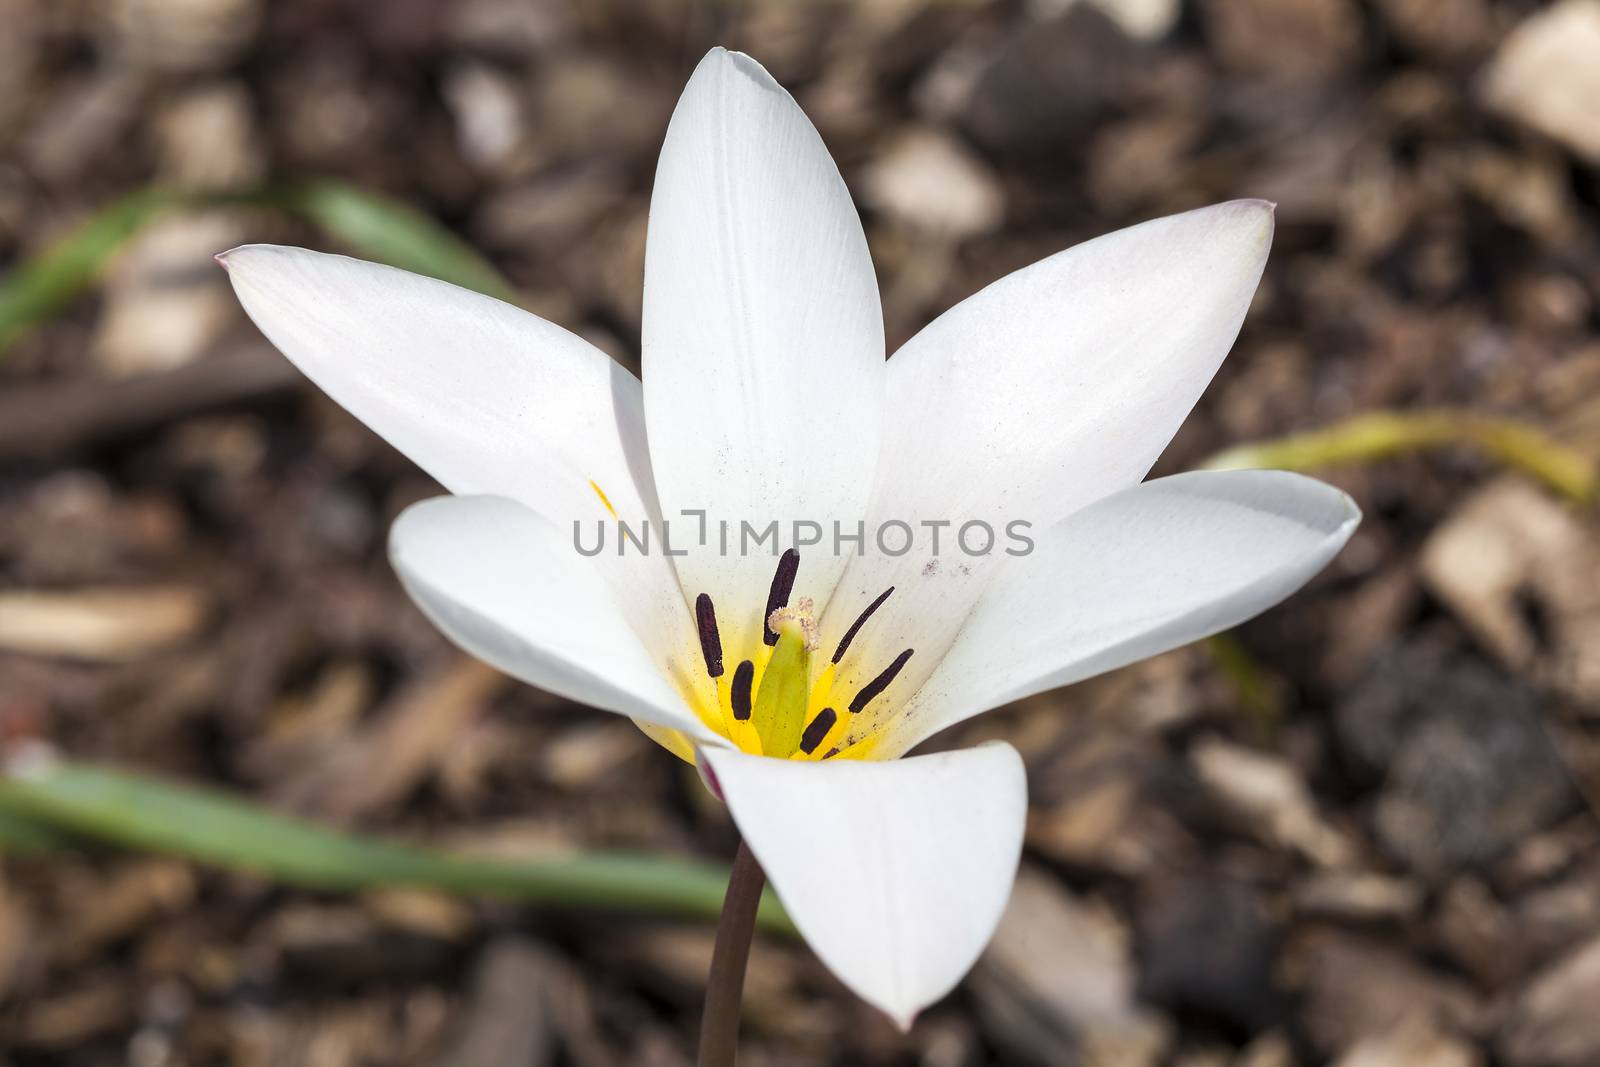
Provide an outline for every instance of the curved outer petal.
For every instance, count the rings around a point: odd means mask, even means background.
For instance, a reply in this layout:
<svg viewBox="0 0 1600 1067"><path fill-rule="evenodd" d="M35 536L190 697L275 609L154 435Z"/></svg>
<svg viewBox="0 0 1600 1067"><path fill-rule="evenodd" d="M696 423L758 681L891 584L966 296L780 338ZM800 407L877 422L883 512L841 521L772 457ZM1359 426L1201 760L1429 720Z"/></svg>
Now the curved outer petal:
<svg viewBox="0 0 1600 1067"><path fill-rule="evenodd" d="M908 1029L917 1012L946 994L970 968L992 935L1008 901L1019 858L1027 806L1024 767L1016 751L1001 742L970 749L882 763L841 760L813 762L775 760L726 749L701 751L739 828L804 937L824 963L853 991Z"/></svg>
<svg viewBox="0 0 1600 1067"><path fill-rule="evenodd" d="M1083 243L1006 276L949 310L911 339L889 362L889 409L877 503L893 511L955 510L946 518L1016 516L1044 527L1107 493L1139 483L1169 442L1235 341L1266 261L1273 230L1272 206L1247 199L1160 218Z"/></svg>
<svg viewBox="0 0 1600 1067"><path fill-rule="evenodd" d="M717 48L699 63L673 115L658 164L649 218L642 331L646 413L654 468L664 514L673 522L675 548L694 549L675 563L687 598L706 591L737 633L756 633L779 546L745 555L720 552L715 522L730 521L736 550L741 521L760 529L778 520L786 546L792 521L856 523L863 517L879 449L883 405L884 341L877 285L860 222L843 181L819 136L795 102L754 59ZM830 551L808 552L797 589L822 605L844 566ZM705 509L712 524L707 548L697 548L698 522L680 517L682 509Z"/></svg>
<svg viewBox="0 0 1600 1067"><path fill-rule="evenodd" d="M219 256L246 311L269 340L330 396L455 493L486 493L514 498L559 523L608 517L590 481L600 486L620 515L636 523L654 511L641 388L633 375L580 337L518 308L472 291L386 266L297 248L249 244Z"/></svg>
<svg viewBox="0 0 1600 1067"><path fill-rule="evenodd" d="M901 752L940 729L1007 702L1071 683L1174 648L1243 622L1295 592L1337 554L1358 525L1361 513L1347 495L1316 480L1281 471L1190 472L1145 483L1089 506L1038 538L1034 553L1004 562L945 658L905 710L879 755Z"/></svg>
<svg viewBox="0 0 1600 1067"><path fill-rule="evenodd" d="M410 506L395 522L390 535L390 558L407 591L435 625L464 650L518 679L565 697L708 740L712 738L632 632L599 573L573 550L565 532L516 502L495 496L439 497Z"/></svg>
<svg viewBox="0 0 1600 1067"><path fill-rule="evenodd" d="M592 545L606 523L609 547L618 544L611 511L637 531L658 515L645 435L641 385L631 373L576 335L510 305L441 281L346 257L278 246L248 245L219 256L246 311L270 341L329 395L456 494L487 493L515 499L565 530L581 520L583 544ZM595 563L622 599L636 634L663 660L694 640L690 619L665 557L609 548Z"/></svg>
<svg viewBox="0 0 1600 1067"><path fill-rule="evenodd" d="M949 522L944 546L970 521L987 522L1003 551L1008 523L1020 519L1039 532L1093 500L1140 482L1175 433L1235 340L1266 261L1273 230L1272 205L1247 199L1149 221L1072 247L1002 278L948 311L922 330L888 361L888 403L881 463L869 522ZM972 558L948 547L933 567L925 550L894 559L870 553L849 568L839 592L861 603L893 584L897 609L877 624L878 651L855 674L870 673L903 647L918 649L901 684L914 686L943 652L989 579L993 558ZM851 620L836 616L825 621L830 637ZM982 530L974 529L972 544L982 545Z"/></svg>

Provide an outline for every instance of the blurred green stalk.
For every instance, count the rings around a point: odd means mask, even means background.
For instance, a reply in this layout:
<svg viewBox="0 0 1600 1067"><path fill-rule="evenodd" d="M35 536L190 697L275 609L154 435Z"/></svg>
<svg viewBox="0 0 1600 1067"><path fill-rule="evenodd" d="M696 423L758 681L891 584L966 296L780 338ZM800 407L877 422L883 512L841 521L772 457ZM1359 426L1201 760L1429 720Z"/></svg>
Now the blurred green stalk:
<svg viewBox="0 0 1600 1067"><path fill-rule="evenodd" d="M232 206L275 210L301 218L322 230L337 242L363 257L456 284L515 304L519 298L513 288L483 257L438 222L402 203L331 180L319 180L225 193L186 193L160 188L141 189L116 200L0 279L0 355L31 328L55 316L96 281L116 253L146 226L170 210L200 211Z"/></svg>
<svg viewBox="0 0 1600 1067"><path fill-rule="evenodd" d="M336 181L320 180L246 195L245 201L280 207L311 222L348 247L373 260L449 282L515 304L521 300L515 290L486 259L434 220L405 204Z"/></svg>
<svg viewBox="0 0 1600 1067"><path fill-rule="evenodd" d="M1231 685L1238 704L1265 742L1275 742L1287 711L1282 693L1273 675L1258 661L1233 631L1227 631L1207 637L1205 644L1215 666Z"/></svg>
<svg viewBox="0 0 1600 1067"><path fill-rule="evenodd" d="M467 895L498 897L542 906L639 912L712 921L719 915L729 872L727 866L622 853L577 852L555 858L514 862L473 857L338 832L285 816L220 792L69 761L42 759L0 775L0 849L32 852L71 846L74 839L169 855L209 865L250 872L281 883L317 890L355 891L406 886ZM770 931L792 935L795 929L774 896L763 899L757 922Z"/></svg>
<svg viewBox="0 0 1600 1067"><path fill-rule="evenodd" d="M66 305L93 282L115 251L177 200L168 191L151 188L133 192L102 209L72 231L0 279L0 353L35 325L59 313Z"/></svg>
<svg viewBox="0 0 1600 1067"><path fill-rule="evenodd" d="M1409 412L1369 412L1318 430L1229 448L1204 461L1202 469L1233 469L1264 468L1301 470L1372 461L1426 448L1465 444L1479 448L1501 462L1524 471L1575 502L1584 504L1595 498L1597 482L1596 466L1586 457L1520 421L1451 410Z"/></svg>
<svg viewBox="0 0 1600 1067"><path fill-rule="evenodd" d="M70 848L73 844L71 837L43 823L0 807L0 855L45 853Z"/></svg>

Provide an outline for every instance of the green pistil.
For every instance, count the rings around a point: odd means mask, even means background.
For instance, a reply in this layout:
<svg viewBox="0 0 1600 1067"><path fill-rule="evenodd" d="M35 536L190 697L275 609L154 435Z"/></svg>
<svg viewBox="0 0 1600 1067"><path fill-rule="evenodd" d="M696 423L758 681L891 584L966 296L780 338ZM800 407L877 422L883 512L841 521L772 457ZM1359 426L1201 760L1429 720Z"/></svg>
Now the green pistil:
<svg viewBox="0 0 1600 1067"><path fill-rule="evenodd" d="M765 755L786 759L799 748L804 727L809 695L811 651L807 647L807 638L798 624L788 624L779 631L779 638L760 684L752 717Z"/></svg>

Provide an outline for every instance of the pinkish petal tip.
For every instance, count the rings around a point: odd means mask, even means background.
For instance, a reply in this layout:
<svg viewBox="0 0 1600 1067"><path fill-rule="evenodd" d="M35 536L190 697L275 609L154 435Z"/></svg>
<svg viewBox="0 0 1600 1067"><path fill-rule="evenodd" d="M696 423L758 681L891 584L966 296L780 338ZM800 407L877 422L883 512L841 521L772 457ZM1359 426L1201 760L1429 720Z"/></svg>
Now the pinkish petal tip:
<svg viewBox="0 0 1600 1067"><path fill-rule="evenodd" d="M714 769L702 753L697 748L696 753L696 768L703 784L710 793L718 800L726 804L726 798Z"/></svg>

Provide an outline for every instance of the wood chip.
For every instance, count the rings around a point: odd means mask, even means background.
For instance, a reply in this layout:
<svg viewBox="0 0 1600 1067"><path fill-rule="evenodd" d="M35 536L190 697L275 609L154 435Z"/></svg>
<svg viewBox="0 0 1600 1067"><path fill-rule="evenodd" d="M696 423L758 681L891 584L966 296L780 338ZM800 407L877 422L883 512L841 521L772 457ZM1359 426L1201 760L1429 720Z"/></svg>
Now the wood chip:
<svg viewBox="0 0 1600 1067"><path fill-rule="evenodd" d="M1051 877L1025 866L1019 875L1007 912L971 980L981 1007L1014 1056L1034 1064L1084 1063L1136 1067L1157 1063L1169 1044L1169 1027L1162 1018L1136 1005L1135 976L1129 953L1127 931L1108 909L1084 903L1066 892Z"/></svg>
<svg viewBox="0 0 1600 1067"><path fill-rule="evenodd" d="M1493 109L1550 137L1591 162L1600 163L1600 62L1600 0L1564 0L1527 17L1503 43L1493 59L1484 83L1484 98Z"/></svg>
<svg viewBox="0 0 1600 1067"><path fill-rule="evenodd" d="M0 591L0 648L28 654L104 662L133 660L180 643L194 634L206 617L208 597L201 589L190 587L132 589L85 589L58 592L28 591Z"/></svg>
<svg viewBox="0 0 1600 1067"><path fill-rule="evenodd" d="M1386 1035L1419 1012L1438 1017L1464 1030L1474 1021L1481 1027L1489 1026L1482 1002L1461 981L1424 969L1397 947L1372 939L1332 930L1309 931L1292 950L1292 971L1298 973L1305 985L1302 1019L1311 1042L1324 1052L1343 1053L1366 1039Z"/></svg>
<svg viewBox="0 0 1600 1067"><path fill-rule="evenodd" d="M994 231L1002 220L1003 198L995 175L966 146L949 133L935 128L912 128L899 135L867 169L862 182L865 201L904 224L937 235L959 239Z"/></svg>
<svg viewBox="0 0 1600 1067"><path fill-rule="evenodd" d="M1408 1019L1388 1032L1364 1039L1338 1060L1334 1067L1478 1067L1483 1061L1479 1053L1459 1038L1442 1030L1423 1013Z"/></svg>
<svg viewBox="0 0 1600 1067"><path fill-rule="evenodd" d="M481 712L494 695L512 683L510 679L475 659L460 657L414 681L375 714L369 727L338 744L299 774L285 781L274 791L280 802L298 811L312 812L337 823L347 823L396 802L436 768L449 739Z"/></svg>
<svg viewBox="0 0 1600 1067"><path fill-rule="evenodd" d="M554 1061L556 1036L552 1013L555 1009L552 983L570 979L563 964L547 950L522 939L504 938L487 945L473 968L465 1014L456 1024L445 1050L434 1062L437 1067L544 1067Z"/></svg>
<svg viewBox="0 0 1600 1067"><path fill-rule="evenodd" d="M1349 839L1322 819L1300 775L1291 764L1274 756L1211 738L1196 744L1190 760L1202 782L1211 790L1230 812L1240 819L1264 842L1292 847L1314 863L1325 866L1344 866L1352 860L1353 847Z"/></svg>
<svg viewBox="0 0 1600 1067"><path fill-rule="evenodd" d="M1600 1060L1600 1015L1594 1008L1600 1001L1600 937L1592 939L1541 973L1517 1000L1498 1046L1502 1055L1511 1067L1590 1067Z"/></svg>

